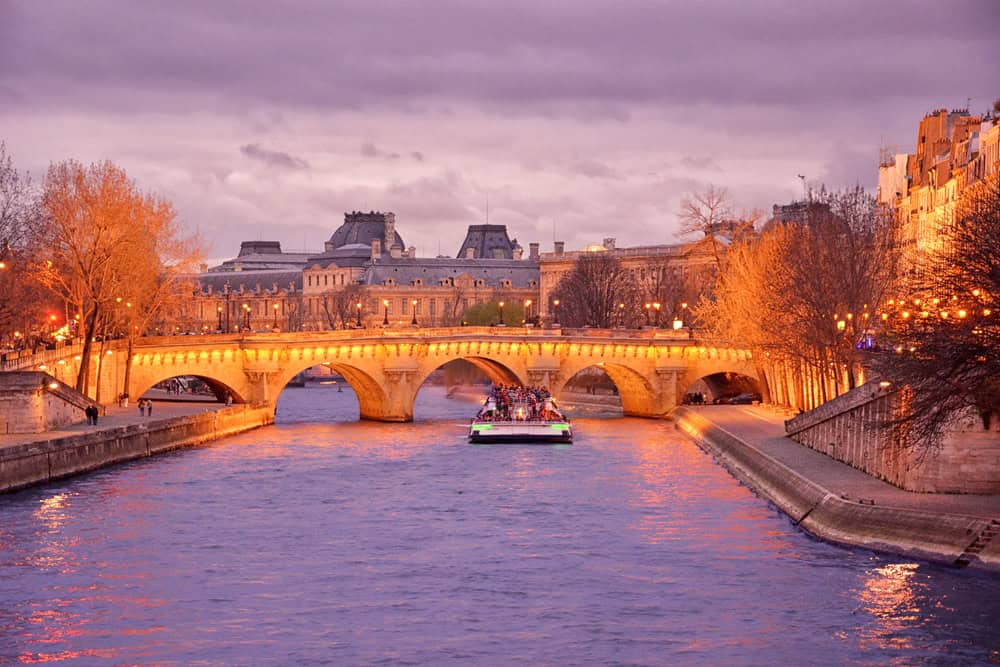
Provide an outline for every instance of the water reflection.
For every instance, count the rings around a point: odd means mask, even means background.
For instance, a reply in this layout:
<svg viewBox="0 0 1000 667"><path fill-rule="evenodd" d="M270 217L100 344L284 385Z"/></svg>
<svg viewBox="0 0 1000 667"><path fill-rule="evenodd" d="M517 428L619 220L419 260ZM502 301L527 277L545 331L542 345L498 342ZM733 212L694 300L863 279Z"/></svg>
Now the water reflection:
<svg viewBox="0 0 1000 667"><path fill-rule="evenodd" d="M1000 583L963 572L902 562L811 540L663 422L577 419L577 441L571 446L468 446L464 426L474 405L421 390L414 424L357 423L350 392L309 388L283 393L278 425L204 447L184 450L3 497L0 509L0 663L283 664L315 663L510 664L847 664L980 663L997 658L995 626Z"/></svg>

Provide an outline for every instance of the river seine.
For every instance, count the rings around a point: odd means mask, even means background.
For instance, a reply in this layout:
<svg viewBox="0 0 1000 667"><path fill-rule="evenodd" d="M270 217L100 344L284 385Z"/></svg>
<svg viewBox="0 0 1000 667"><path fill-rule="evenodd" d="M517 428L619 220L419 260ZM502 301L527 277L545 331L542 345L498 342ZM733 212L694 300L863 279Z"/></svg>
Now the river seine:
<svg viewBox="0 0 1000 667"><path fill-rule="evenodd" d="M127 464L0 497L0 663L208 665L254 664L559 665L793 665L1000 664L1000 578L820 543L799 531L787 518L741 485L665 421L579 418L573 446L469 446L463 428L475 405L432 388L422 389L412 424L359 423L352 392L323 386L287 389L281 397L277 425L200 447Z"/></svg>

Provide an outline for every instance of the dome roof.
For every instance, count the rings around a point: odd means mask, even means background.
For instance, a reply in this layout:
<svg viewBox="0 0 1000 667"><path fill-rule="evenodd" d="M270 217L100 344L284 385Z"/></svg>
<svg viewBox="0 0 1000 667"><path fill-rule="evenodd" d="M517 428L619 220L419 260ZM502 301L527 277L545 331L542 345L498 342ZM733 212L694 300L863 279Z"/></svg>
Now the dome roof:
<svg viewBox="0 0 1000 667"><path fill-rule="evenodd" d="M361 244L369 248L373 240L379 240L384 248L388 249L385 244L386 220L387 214L374 212L370 213L356 213L346 214L344 223L337 228L326 244L328 248L339 248L346 245ZM399 233L395 231L393 218L393 235L394 241L387 246L397 245L401 247L406 247Z"/></svg>

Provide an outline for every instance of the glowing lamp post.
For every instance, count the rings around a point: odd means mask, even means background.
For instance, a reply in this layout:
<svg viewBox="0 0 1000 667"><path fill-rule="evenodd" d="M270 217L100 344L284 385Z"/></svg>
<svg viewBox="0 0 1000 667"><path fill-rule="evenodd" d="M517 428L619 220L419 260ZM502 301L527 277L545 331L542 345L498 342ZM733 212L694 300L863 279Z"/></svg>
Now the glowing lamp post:
<svg viewBox="0 0 1000 667"><path fill-rule="evenodd" d="M620 329L625 327L625 303L621 301L618 305L618 316L619 324Z"/></svg>
<svg viewBox="0 0 1000 667"><path fill-rule="evenodd" d="M362 308L362 303L359 301L356 305L356 309L357 321L356 319L357 328L362 328L361 312Z"/></svg>
<svg viewBox="0 0 1000 667"><path fill-rule="evenodd" d="M243 308L245 312L245 321L244 325L246 330L249 331L251 327L251 308L249 304L243 304Z"/></svg>
<svg viewBox="0 0 1000 667"><path fill-rule="evenodd" d="M528 324L530 321L530 308L533 303L531 299L526 299L524 303L524 314L525 324Z"/></svg>
<svg viewBox="0 0 1000 667"><path fill-rule="evenodd" d="M417 298L411 301L412 310L412 314L411 325L416 326L418 325L416 314L416 310L418 302Z"/></svg>
<svg viewBox="0 0 1000 667"><path fill-rule="evenodd" d="M505 303L504 301L498 301L499 319L499 326L504 326L504 315L503 310Z"/></svg>
<svg viewBox="0 0 1000 667"><path fill-rule="evenodd" d="M645 309L645 316L646 326L650 326L651 321L650 319L650 315L652 304L647 302L644 307Z"/></svg>
<svg viewBox="0 0 1000 667"><path fill-rule="evenodd" d="M218 324L217 322L217 331L222 332L223 328L222 316L223 312L223 308L221 305L217 307Z"/></svg>
<svg viewBox="0 0 1000 667"><path fill-rule="evenodd" d="M278 329L278 314L280 307L279 303L274 303L272 307L273 307L274 316L273 325L273 329Z"/></svg>
<svg viewBox="0 0 1000 667"><path fill-rule="evenodd" d="M656 327L660 327L660 318L661 304L658 302L654 302L653 305L656 314L655 317L655 323Z"/></svg>
<svg viewBox="0 0 1000 667"><path fill-rule="evenodd" d="M389 323L388 319L388 315L389 299L383 299L384 313L383 326L387 327Z"/></svg>
<svg viewBox="0 0 1000 667"><path fill-rule="evenodd" d="M558 311L560 303L560 299L553 299L553 326L559 326L559 316Z"/></svg>

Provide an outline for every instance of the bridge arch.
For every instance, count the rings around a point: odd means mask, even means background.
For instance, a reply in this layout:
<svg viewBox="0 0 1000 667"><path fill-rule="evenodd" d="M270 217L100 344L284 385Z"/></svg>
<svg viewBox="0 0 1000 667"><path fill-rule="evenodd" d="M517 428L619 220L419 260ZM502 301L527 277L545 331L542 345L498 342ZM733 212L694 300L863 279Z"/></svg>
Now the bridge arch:
<svg viewBox="0 0 1000 667"><path fill-rule="evenodd" d="M193 377L205 383L210 389L219 402L226 402L228 393L234 403L244 403L251 400L244 383L235 380L241 379L218 374L199 372L193 372L186 370L180 372L175 368L165 367L159 372L150 372L150 368L133 369L133 374L129 383L130 387L128 391L131 400L136 400L146 394L158 384L176 378Z"/></svg>
<svg viewBox="0 0 1000 667"><path fill-rule="evenodd" d="M356 365L340 361L324 362L326 366L344 378L352 388L357 398L361 419L384 421L396 421L389 412L389 398L385 387L367 371ZM273 379L270 383L273 396L272 403L276 406L277 397L296 375L316 365L316 363L301 363L286 368Z"/></svg>
<svg viewBox="0 0 1000 667"><path fill-rule="evenodd" d="M646 376L635 368L620 362L593 362L593 360L582 360L575 364L565 367L549 388L550 392L558 399L568 383L582 371L591 368L596 368L604 372L616 386L621 399L624 415L651 416L659 415L662 411L658 404L659 393Z"/></svg>
<svg viewBox="0 0 1000 667"><path fill-rule="evenodd" d="M735 396L746 393L757 394L764 398L766 391L766 384L759 376L748 369L733 369L722 370L706 369L711 372L703 372L699 375L697 371L688 373L678 385L679 402L683 402L685 397L690 393L707 393L706 400L710 402Z"/></svg>
<svg viewBox="0 0 1000 667"><path fill-rule="evenodd" d="M460 360L468 362L481 371L493 384L525 384L522 376L508 365L497 360L482 356L469 356L457 355L446 358L433 358L422 368L418 372L415 378L414 385L418 390L432 373L451 362ZM414 391L414 400L417 395Z"/></svg>

